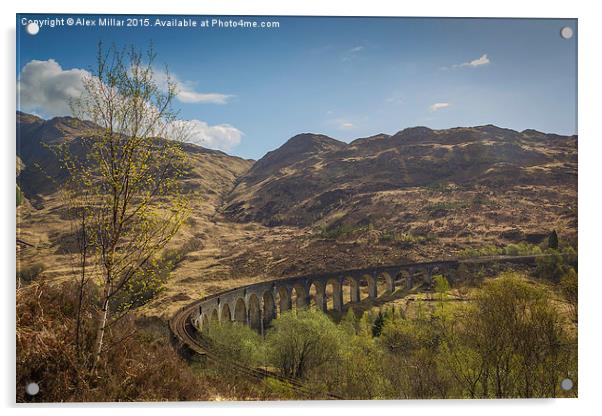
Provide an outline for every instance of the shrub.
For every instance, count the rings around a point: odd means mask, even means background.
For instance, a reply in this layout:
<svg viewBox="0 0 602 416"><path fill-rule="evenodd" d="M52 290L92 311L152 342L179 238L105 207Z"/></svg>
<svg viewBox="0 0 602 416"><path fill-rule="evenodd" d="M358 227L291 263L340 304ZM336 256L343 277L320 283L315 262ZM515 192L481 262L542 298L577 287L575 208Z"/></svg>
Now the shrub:
<svg viewBox="0 0 602 416"><path fill-rule="evenodd" d="M577 323L578 317L578 277L575 269L571 267L567 271L560 279L560 286L561 292L569 304L572 317L573 321Z"/></svg>
<svg viewBox="0 0 602 416"><path fill-rule="evenodd" d="M23 194L18 185L16 187L16 206L19 207L22 203L24 198Z"/></svg>
<svg viewBox="0 0 602 416"><path fill-rule="evenodd" d="M96 329L93 318L98 310L98 305L83 311L81 316L80 343L76 342L76 329L78 294L77 285L66 283L52 286L44 283L35 283L17 291L16 296L16 398L17 402L34 401L51 402L131 401L206 400L213 388L202 383L172 347L163 322L156 323L137 321L128 316L114 324L106 335L106 352L94 371L91 366ZM24 386L33 380L40 385L40 393L33 397L26 396ZM84 292L85 298L98 299L98 288L89 282Z"/></svg>
<svg viewBox="0 0 602 416"><path fill-rule="evenodd" d="M137 274L136 278L131 280L125 288L114 296L111 302L111 306L112 310L120 311L139 307L147 303L154 298L163 290L171 272L175 270L188 253L198 250L201 246L201 241L198 239L193 239L188 241L178 248L165 249L161 255L150 259L133 273Z"/></svg>
<svg viewBox="0 0 602 416"><path fill-rule="evenodd" d="M252 367L258 367L266 364L265 347L259 334L249 327L238 323L230 322L221 324L216 321L211 321L203 330L202 336L206 337L211 340L214 350L225 358L239 362Z"/></svg>
<svg viewBox="0 0 602 416"><path fill-rule="evenodd" d="M450 289L450 285L447 279L443 275L439 274L434 276L433 277L435 292L440 295L440 298L442 301L445 295Z"/></svg>
<svg viewBox="0 0 602 416"><path fill-rule="evenodd" d="M563 276L572 268L571 264L575 263L576 257L576 252L572 247L566 246L561 251L552 249L545 250L544 254L548 254L548 256L542 257L537 259L536 275L540 278L550 280L554 282L559 282L562 276Z"/></svg>
<svg viewBox="0 0 602 416"><path fill-rule="evenodd" d="M462 250L458 256L464 258L486 256L497 256L504 255L513 256L536 255L543 253L539 246L522 242L515 244L511 244L501 247L491 245L478 248L469 248Z"/></svg>
<svg viewBox="0 0 602 416"><path fill-rule="evenodd" d="M319 229L319 236L325 239L336 240L341 238L345 238L352 235L360 232L364 232L370 229L370 226L363 226L347 224L340 224L335 226L324 226Z"/></svg>
<svg viewBox="0 0 602 416"><path fill-rule="evenodd" d="M559 243L558 236L556 230L553 230L550 234L548 238L548 247L552 249L557 250L559 247Z"/></svg>
<svg viewBox="0 0 602 416"><path fill-rule="evenodd" d="M553 397L557 395L561 378L565 376L575 362L576 352L561 317L551 301L551 295L548 290L534 286L516 273L505 273L499 278L485 282L475 298L474 306L464 319L465 340L468 346L476 351L481 358L480 365L486 376L479 381L481 395L487 397Z"/></svg>
<svg viewBox="0 0 602 416"><path fill-rule="evenodd" d="M385 353L372 337L363 335L358 335L349 338L343 346L341 354L340 367L340 371L334 385L334 392L345 399L374 399L385 398L389 396L391 388L384 371L383 366L385 362L384 357Z"/></svg>
<svg viewBox="0 0 602 416"><path fill-rule="evenodd" d="M17 281L22 284L26 284L31 282L35 280L40 277L40 276L46 268L44 264L40 262L37 262L27 266L18 267L20 268L17 272Z"/></svg>
<svg viewBox="0 0 602 416"><path fill-rule="evenodd" d="M372 336L374 337L378 337L381 335L383 326L384 326L385 320L383 313L379 311L372 325Z"/></svg>
<svg viewBox="0 0 602 416"><path fill-rule="evenodd" d="M345 333L323 313L315 309L297 311L291 311L283 314L273 322L273 327L268 334L267 338L269 359L274 366L280 369L281 374L289 377L304 378L308 376L310 371L318 371L329 362L338 360L340 350Z"/></svg>

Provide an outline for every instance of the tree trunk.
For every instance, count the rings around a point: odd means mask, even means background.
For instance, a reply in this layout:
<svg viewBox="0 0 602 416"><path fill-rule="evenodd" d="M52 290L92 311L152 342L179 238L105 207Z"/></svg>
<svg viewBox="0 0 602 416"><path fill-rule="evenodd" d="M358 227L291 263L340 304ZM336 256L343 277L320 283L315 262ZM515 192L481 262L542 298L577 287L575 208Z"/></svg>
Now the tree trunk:
<svg viewBox="0 0 602 416"><path fill-rule="evenodd" d="M75 333L76 343L76 347L78 359L81 359L81 325L84 296L84 291L86 283L87 250L88 246L86 226L86 216L85 211L82 211L80 250L80 266L81 272L79 286L78 301L76 317L76 328Z"/></svg>
<svg viewBox="0 0 602 416"><path fill-rule="evenodd" d="M103 344L103 340L108 318L109 310L110 287L107 283L103 299L103 305L98 318L98 326L95 345L95 355L94 359L93 368L97 367L102 351Z"/></svg>

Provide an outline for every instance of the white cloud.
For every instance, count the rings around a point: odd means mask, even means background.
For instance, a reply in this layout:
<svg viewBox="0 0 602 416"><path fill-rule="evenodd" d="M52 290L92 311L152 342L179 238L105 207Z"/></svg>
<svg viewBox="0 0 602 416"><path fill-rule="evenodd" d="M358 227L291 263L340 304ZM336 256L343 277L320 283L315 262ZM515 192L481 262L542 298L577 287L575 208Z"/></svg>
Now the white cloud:
<svg viewBox="0 0 602 416"><path fill-rule="evenodd" d="M354 47L353 47L345 51L342 56L342 61L350 61L354 59L358 56L360 52L361 52L366 49L365 48L364 46L359 45Z"/></svg>
<svg viewBox="0 0 602 416"><path fill-rule="evenodd" d="M448 108L450 105L450 103L434 103L429 107L430 111L434 112L443 109Z"/></svg>
<svg viewBox="0 0 602 416"><path fill-rule="evenodd" d="M183 132L186 142L195 144L203 147L225 151L228 151L240 143L243 133L238 129L228 124L210 125L202 120L193 119L191 120L180 120L173 122L171 128L179 132Z"/></svg>
<svg viewBox="0 0 602 416"><path fill-rule="evenodd" d="M177 76L172 73L169 73L172 82L175 83L177 91L176 99L181 102L186 103L199 103L222 104L226 104L234 95L218 93L204 93L195 91L195 83L190 81L181 81ZM163 71L155 69L153 76L158 85L165 90L167 89L167 74Z"/></svg>
<svg viewBox="0 0 602 416"><path fill-rule="evenodd" d="M72 114L69 104L71 100L78 98L84 93L83 79L92 75L87 71L77 68L65 70L53 58L46 61L33 60L27 63L21 71L17 85L17 90L21 111L39 114L42 117L64 116ZM184 136L185 141L205 147L227 151L240 143L243 133L234 126L227 124L210 125L203 121L194 119L192 120L179 120L174 122L168 127L167 136L171 133L179 137ZM177 98L184 102L202 102L225 103L226 96L219 94L202 94L185 87ZM161 86L160 82L165 82L165 76L157 75L156 82Z"/></svg>
<svg viewBox="0 0 602 416"><path fill-rule="evenodd" d="M450 67L441 67L442 70L454 69L468 67L477 67L489 64L491 62L488 56L488 54L483 54L483 55L476 59L466 62L459 64L455 64Z"/></svg>
<svg viewBox="0 0 602 416"><path fill-rule="evenodd" d="M461 64L460 66L465 66L476 67L489 64L491 62L490 61L487 54L483 54L482 56L477 59L472 60L472 61Z"/></svg>
<svg viewBox="0 0 602 416"><path fill-rule="evenodd" d="M334 122L334 123L337 128L343 130L347 130L355 128L355 124L352 122L346 119L342 118L338 118L332 121Z"/></svg>
<svg viewBox="0 0 602 416"><path fill-rule="evenodd" d="M226 104L233 95L229 95L217 93L201 93L189 90L184 89L180 89L176 97L178 100L184 103L205 103L222 104Z"/></svg>
<svg viewBox="0 0 602 416"><path fill-rule="evenodd" d="M84 90L82 79L90 75L87 71L80 69L63 70L61 66L53 59L45 61L33 60L29 62L22 68L17 85L20 109L27 112L33 112L50 117L71 114L69 103L74 99L79 98Z"/></svg>

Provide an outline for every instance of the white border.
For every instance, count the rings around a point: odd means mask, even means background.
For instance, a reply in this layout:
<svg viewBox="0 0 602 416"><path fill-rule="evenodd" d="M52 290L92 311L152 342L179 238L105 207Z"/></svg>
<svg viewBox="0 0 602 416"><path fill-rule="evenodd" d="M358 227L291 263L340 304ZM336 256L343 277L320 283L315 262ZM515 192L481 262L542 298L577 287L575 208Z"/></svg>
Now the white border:
<svg viewBox="0 0 602 416"><path fill-rule="evenodd" d="M600 55L601 21L593 1L545 1L508 0L495 2L463 0L445 1L425 0L395 4L382 0L353 3L349 0L316 1L312 0L232 0L210 1L173 0L150 2L115 0L92 2L57 0L29 0L18 4L6 4L5 0L0 7L3 33L2 52L2 90L5 95L0 105L4 136L2 140L3 179L0 183L0 195L9 195L2 203L1 256L4 273L2 290L3 302L2 372L0 379L1 404L9 408L10 414L17 411L29 414L43 412L48 415L81 414L102 415L143 410L150 416L174 412L183 415L203 413L237 415L244 411L246 415L282 414L293 415L316 413L363 415L372 408L379 412L423 412L454 415L492 415L529 412L556 415L600 413L596 401L601 396L600 367L601 346L599 299L602 287L601 271L595 267L602 234L599 218L601 203L598 165L602 154L600 131L602 131L600 73L602 68ZM579 377L580 399L572 400L434 401L358 402L198 403L101 405L59 405L28 407L14 406L14 263L14 240L15 103L15 16L17 12L42 13L84 13L288 15L409 16L523 17L579 18L579 190L580 292Z"/></svg>

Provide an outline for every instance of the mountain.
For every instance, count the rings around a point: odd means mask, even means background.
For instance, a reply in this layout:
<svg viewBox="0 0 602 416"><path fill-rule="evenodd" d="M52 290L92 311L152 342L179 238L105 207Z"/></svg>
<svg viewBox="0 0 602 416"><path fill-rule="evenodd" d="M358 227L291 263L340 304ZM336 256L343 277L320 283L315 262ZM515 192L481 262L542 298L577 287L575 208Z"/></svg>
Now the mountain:
<svg viewBox="0 0 602 416"><path fill-rule="evenodd" d="M537 218L535 210L547 210L546 203L565 203L576 204L577 169L577 137L546 134L533 130L517 131L488 125L476 127L435 130L424 127L407 128L393 135L382 134L355 140L348 144L322 135L304 134L294 137L256 162L250 170L237 180L237 185L227 197L223 213L232 220L242 222L257 221L267 225L322 226L331 227L343 224L359 227L366 223L404 227L417 219L427 228L430 220L445 218L460 213L480 215L486 210L498 206L500 219L509 213L498 204L515 203L507 209L524 209L523 216ZM525 223L526 228L538 228L528 221L515 218L515 225L508 221L508 228ZM423 199L422 206L413 206Z"/></svg>
<svg viewBox="0 0 602 416"><path fill-rule="evenodd" d="M37 208L43 207L45 198L55 193L68 174L59 166L59 162L49 146L66 143L75 154L86 151L81 136L94 127L93 123L70 117L56 117L50 120L44 120L34 115L17 112L17 156L21 166L17 176L18 184L28 200ZM190 143L183 143L182 148L187 153L191 170L189 175L184 179L188 187L200 192L217 205L220 198L230 191L236 177L253 165L251 161L228 155L220 151L208 149Z"/></svg>
<svg viewBox="0 0 602 416"><path fill-rule="evenodd" d="M379 134L345 143L324 135L307 133L297 135L255 162L187 143L182 146L189 156L190 172L183 180L186 187L199 195L192 200L191 215L167 248L181 255L164 290L149 307L148 314L168 316L190 299L273 277L454 257L467 248L498 246L522 242L539 243L554 229L563 241L577 239L577 137L547 134L533 130L515 131L490 125L475 127L434 130L424 127L407 128L392 135ZM44 120L31 114L17 113L17 178L23 201L17 209L18 264L44 263L46 278L61 279L73 274L73 225L66 212L59 184L66 178L48 144L67 143L74 152L86 151L82 139L87 123L67 116Z"/></svg>
<svg viewBox="0 0 602 416"><path fill-rule="evenodd" d="M59 117L47 120L25 113L17 113L17 194L21 201L17 211L17 234L19 240L25 242L18 255L18 261L28 265L40 261L46 266L46 276L60 277L73 272L73 224L69 219L60 186L67 176L49 145L66 143L75 154L86 151L83 136L92 124L70 117ZM253 162L221 152L186 143L181 146L187 154L188 174L182 178L183 188L191 190L198 194L191 202L191 215L178 236L173 239L173 248L191 251L202 249L210 238L205 233L214 222L213 218L222 200L234 186L236 178L249 169Z"/></svg>

